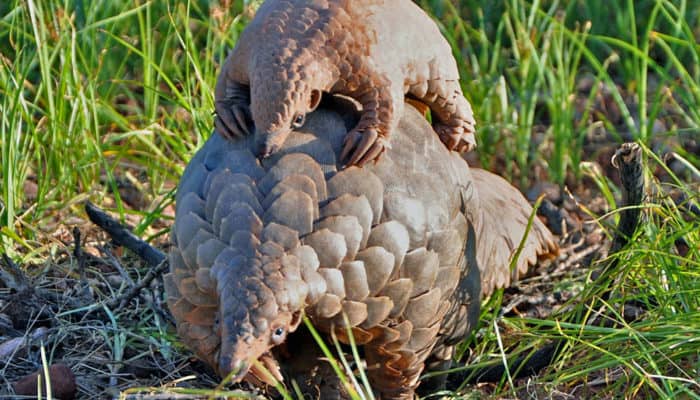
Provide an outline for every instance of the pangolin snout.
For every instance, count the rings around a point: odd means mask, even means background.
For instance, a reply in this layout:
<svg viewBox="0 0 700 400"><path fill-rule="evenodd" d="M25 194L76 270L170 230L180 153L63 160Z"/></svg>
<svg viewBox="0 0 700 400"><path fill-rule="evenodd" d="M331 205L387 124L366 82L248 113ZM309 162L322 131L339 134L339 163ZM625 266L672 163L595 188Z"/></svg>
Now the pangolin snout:
<svg viewBox="0 0 700 400"><path fill-rule="evenodd" d="M250 368L250 366L243 360L232 360L232 357L229 355L221 355L219 359L219 371L221 376L227 376L233 372L234 374L231 378L231 382L238 382L242 380L247 374Z"/></svg>
<svg viewBox="0 0 700 400"><path fill-rule="evenodd" d="M257 148L258 157L262 159L267 158L281 149L290 132L283 129L278 131L276 128L271 130L264 130L260 133L256 133L258 150Z"/></svg>
<svg viewBox="0 0 700 400"><path fill-rule="evenodd" d="M278 144L270 143L265 143L260 146L259 153L258 153L261 158L267 158L279 150L280 146Z"/></svg>

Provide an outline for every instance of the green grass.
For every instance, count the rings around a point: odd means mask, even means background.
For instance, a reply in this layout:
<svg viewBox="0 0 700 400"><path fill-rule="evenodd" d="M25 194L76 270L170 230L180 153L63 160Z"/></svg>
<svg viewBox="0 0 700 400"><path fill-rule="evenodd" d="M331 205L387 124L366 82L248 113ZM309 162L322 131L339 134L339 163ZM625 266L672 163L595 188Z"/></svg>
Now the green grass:
<svg viewBox="0 0 700 400"><path fill-rule="evenodd" d="M644 220L629 244L622 250L597 263L607 263L616 258L619 262L609 273L591 281L590 272L568 281L566 285L578 285L583 290L545 320L500 315L502 297L497 292L487 304L484 321L497 320L498 324L486 325L472 340L474 366L490 365L501 360L502 348L495 339L499 330L509 354L527 354L549 341L563 338L565 349L554 364L534 383L533 392L542 395L556 390L568 393L575 389L583 398L700 398L700 381L697 376L700 363L700 258L700 216L693 217L667 197L658 195L645 199L642 207ZM626 321L622 314L623 305L633 301L647 311L638 320ZM496 392L505 395L522 391L522 387L510 387L503 382ZM683 185L678 186L688 196L698 199L698 193ZM661 166L660 161L646 148L647 156L651 158L650 166ZM659 183L647 171L647 179L653 188L660 191ZM601 302L603 292L607 286L612 288L609 300ZM583 324L595 313L603 315L596 323ZM686 254L678 251L680 239L689 244ZM589 304L601 305L592 309Z"/></svg>
<svg viewBox="0 0 700 400"><path fill-rule="evenodd" d="M150 195L169 201L164 195L180 175L187 160L211 133L213 107L212 88L220 60L232 46L243 25L235 9L210 9L205 3L147 2L136 6L133 2L33 1L5 4L0 21L0 89L2 109L2 207L3 245L11 252L19 245L18 254L25 254L39 244L30 241L41 236L36 228L44 218L86 196L97 198L110 191L116 198L115 208L121 213L129 212L119 198L115 174L123 175L126 168L139 172ZM25 202L23 184L30 176L38 185L36 199L28 208ZM163 204L152 204L151 210L159 210Z"/></svg>
<svg viewBox="0 0 700 400"><path fill-rule="evenodd" d="M82 215L80 201L113 199L110 208L124 219L137 220L136 232L152 239L168 233L154 222L169 218L162 212L172 201L172 191L188 159L212 132L213 87L220 63L247 22L244 4L240 0L225 8L215 1L8 0L0 3L0 241L2 248L21 264L41 261L61 244L51 238L58 222L71 215ZM550 181L575 187L587 171L581 164L595 156L586 152L587 135L601 129L619 140L631 137L652 148L659 140L669 145L688 164L687 170L700 168L700 160L673 140L700 139L700 58L700 0L548 1L425 0L417 2L435 16L458 58L465 92L474 105L478 123L479 159L483 165L513 179L524 188L537 170ZM471 340L474 364L501 359L494 328L488 321L497 320L505 346L523 350L550 337L566 336L570 351L537 382L545 391L566 390L609 373L613 378L601 389L604 393L625 397L698 398L697 378L700 367L700 266L698 262L700 222L660 196L645 203L646 221L632 244L621 252L620 279L614 283L615 301L608 305L611 313L619 311L621 299L635 298L651 307L643 320L606 327L580 325L580 305L599 294L591 283L562 312L545 321L498 316L499 296L494 296L484 312L483 327ZM146 196L147 205L138 211L126 205L119 193L120 181L131 176ZM697 201L699 192L682 177L668 181ZM679 256L674 243L682 236L689 244L689 253ZM494 393L508 397L520 390L504 383ZM599 106L602 99L618 110L619 118ZM654 170L663 170L664 164L650 155ZM36 183L36 195L28 196L27 182ZM582 80L591 81L588 90L578 87ZM606 198L612 203L614 187Z"/></svg>
<svg viewBox="0 0 700 400"><path fill-rule="evenodd" d="M458 8L452 2L424 0L419 2L442 20L443 32L453 46L455 54L464 61L460 65L466 92L474 104L480 124L479 134L480 158L485 165L493 165L494 154L503 153L507 176L519 171L518 175L524 178L534 165L545 163L551 180L564 184L570 171L575 179L581 178L580 164L584 136L595 122L602 123L612 134L650 142L653 138L653 125L658 118L667 122L667 130L656 135L697 134L699 120L697 113L699 72L697 33L692 28L698 24L699 1L534 1L510 0L502 2L461 1ZM597 113L591 106L601 83L611 91L610 95L622 115L622 122L609 121L604 113ZM577 80L589 74L594 81L585 106L575 107ZM543 121L545 125L543 139L533 140L533 128ZM627 96L636 96L635 102L625 101ZM649 86L650 75L655 80L654 88Z"/></svg>

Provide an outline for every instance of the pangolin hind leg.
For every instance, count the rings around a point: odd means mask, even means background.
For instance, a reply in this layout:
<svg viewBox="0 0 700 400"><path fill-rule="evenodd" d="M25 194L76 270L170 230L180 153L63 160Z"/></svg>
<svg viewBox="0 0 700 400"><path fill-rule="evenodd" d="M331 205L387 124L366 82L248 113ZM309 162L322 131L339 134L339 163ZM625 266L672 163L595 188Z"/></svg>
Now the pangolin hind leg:
<svg viewBox="0 0 700 400"><path fill-rule="evenodd" d="M217 83L215 91L215 108L216 112L215 125L215 129L222 135L230 139L240 138L251 134L253 125L250 109L250 87L241 83L230 80L223 73Z"/></svg>
<svg viewBox="0 0 700 400"><path fill-rule="evenodd" d="M475 122L471 106L462 93L458 80L449 80L437 78L419 82L409 86L408 94L425 103L430 107L433 117L433 126L440 139L448 149L462 152L471 150L476 147L475 130Z"/></svg>

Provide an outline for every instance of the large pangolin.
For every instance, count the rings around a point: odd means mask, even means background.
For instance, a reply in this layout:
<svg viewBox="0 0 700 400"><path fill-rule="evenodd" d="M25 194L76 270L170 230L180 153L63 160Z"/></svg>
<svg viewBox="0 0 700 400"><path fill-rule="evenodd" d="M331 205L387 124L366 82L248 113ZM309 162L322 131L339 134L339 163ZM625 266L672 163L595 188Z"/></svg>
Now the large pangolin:
<svg viewBox="0 0 700 400"><path fill-rule="evenodd" d="M550 233L536 218L512 271L508 265L524 235L532 209L520 193L501 178L482 169L470 169L460 156L442 145L423 116L412 107L405 108L391 147L377 163L343 169L340 160L344 137L363 115L337 103L328 108L323 106L308 116L305 126L291 133L275 154L263 159L255 157L256 143L250 135L231 141L215 133L190 162L179 185L170 256L170 272L165 278L169 306L176 320L179 335L194 352L223 375L233 371L235 380L268 381L255 365L257 360L281 379L275 352L296 331L304 312L321 332L335 332L341 340L348 341L346 321L356 342L363 347L369 379L383 399L411 399L424 369L445 364L454 355L454 348L478 322L481 298L515 279L540 257L558 251Z"/></svg>
<svg viewBox="0 0 700 400"><path fill-rule="evenodd" d="M385 150L402 114L405 94L431 108L434 128L445 145L452 150L465 151L475 147L474 120L470 104L463 95L459 82L459 72L449 45L431 18L410 0L267 0L258 9L254 18L239 37L235 47L226 60L216 86L216 128L219 133L232 138L240 137L251 132L253 122L261 157L269 155L281 147L292 130L300 128L304 123L306 114L318 107L323 92L349 96L362 104L362 116L346 137L342 157L350 165L363 165L378 158Z"/></svg>

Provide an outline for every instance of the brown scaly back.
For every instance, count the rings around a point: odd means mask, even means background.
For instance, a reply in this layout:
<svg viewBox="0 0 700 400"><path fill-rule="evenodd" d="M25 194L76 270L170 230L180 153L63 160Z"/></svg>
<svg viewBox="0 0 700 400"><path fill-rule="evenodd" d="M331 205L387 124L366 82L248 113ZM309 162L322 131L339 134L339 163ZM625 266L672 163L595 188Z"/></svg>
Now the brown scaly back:
<svg viewBox="0 0 700 400"><path fill-rule="evenodd" d="M267 381L251 364L258 359L281 378L274 350L297 328L300 312L306 313L321 332L334 331L340 339L347 342L346 324L350 326L355 342L364 347L371 384L385 399L411 399L429 357L443 359L452 355L453 343L464 338L478 319L482 274L496 276L495 281L506 282L511 275L507 265L477 264L485 230L500 230L494 215L478 201L492 189L496 197L514 198L513 214L529 215L531 210L515 189L498 180L494 185L482 185L462 159L441 145L423 117L409 106L399 124L395 144L379 163L361 168L341 168L340 156L347 127L356 123L350 108L335 107L341 114L323 109L311 114L303 130L292 132L278 152L263 160L256 159L254 138L246 137L233 142L215 134L189 164L178 189L170 273L165 279L169 305L178 323L178 332L188 346L221 373L236 371L234 378L258 383ZM542 241L527 242L522 256L525 263L548 248L546 228L536 222L532 230ZM504 252L513 253L506 240ZM509 243L520 243L513 236Z"/></svg>
<svg viewBox="0 0 700 400"><path fill-rule="evenodd" d="M226 137L235 138L255 132L260 148L255 150L257 155L268 156L280 148L291 131L302 126L306 115L317 106L322 92L347 95L362 105L362 116L345 137L341 160L347 164L361 166L378 159L390 145L390 139L402 113L406 94L427 105L433 112L434 128L443 143L451 150L467 151L475 146L474 131L475 122L469 102L464 98L459 83L459 73L449 45L433 21L413 2L405 0L310 1L293 0L269 0L263 3L252 22L245 29L224 65L216 87L216 130Z"/></svg>
<svg viewBox="0 0 700 400"><path fill-rule="evenodd" d="M254 117L261 155L265 157L278 150L291 131L302 126L306 115L317 107L321 98L321 92L330 88L330 83L334 78L327 64L328 58L321 47L328 39L325 34L333 21L346 19L347 15L339 15L340 7L331 2L309 2L303 8L289 2L275 6L271 3L263 5L258 12L264 24L261 34L266 38L257 42L261 49L252 55L248 67L252 72L249 77L251 88L251 112Z"/></svg>

